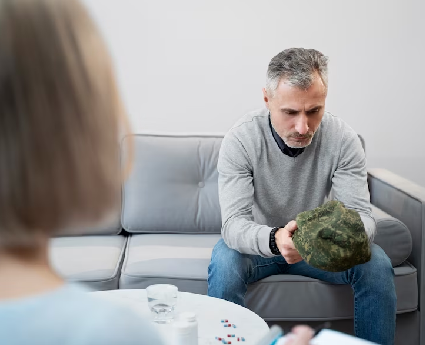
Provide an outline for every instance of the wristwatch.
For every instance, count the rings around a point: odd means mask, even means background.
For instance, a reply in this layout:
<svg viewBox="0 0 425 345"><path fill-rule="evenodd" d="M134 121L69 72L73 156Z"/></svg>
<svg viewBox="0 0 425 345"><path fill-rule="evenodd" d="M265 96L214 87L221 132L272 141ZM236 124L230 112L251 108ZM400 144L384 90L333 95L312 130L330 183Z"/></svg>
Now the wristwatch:
<svg viewBox="0 0 425 345"><path fill-rule="evenodd" d="M271 230L269 240L269 245L271 252L275 255L281 255L281 254L277 246L275 239L275 234L280 228L281 227L276 227Z"/></svg>

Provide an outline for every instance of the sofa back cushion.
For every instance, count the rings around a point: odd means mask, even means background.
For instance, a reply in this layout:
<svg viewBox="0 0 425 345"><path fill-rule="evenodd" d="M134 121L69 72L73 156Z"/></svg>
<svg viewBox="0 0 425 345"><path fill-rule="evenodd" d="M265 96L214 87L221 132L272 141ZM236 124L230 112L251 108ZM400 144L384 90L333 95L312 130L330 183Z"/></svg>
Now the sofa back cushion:
<svg viewBox="0 0 425 345"><path fill-rule="evenodd" d="M218 197L218 183L217 162L222 136L168 135L131 135L123 139L123 148L127 145L127 140L133 140L134 150L134 160L132 170L128 179L123 187L123 203L121 219L123 228L131 233L221 233L221 215Z"/></svg>

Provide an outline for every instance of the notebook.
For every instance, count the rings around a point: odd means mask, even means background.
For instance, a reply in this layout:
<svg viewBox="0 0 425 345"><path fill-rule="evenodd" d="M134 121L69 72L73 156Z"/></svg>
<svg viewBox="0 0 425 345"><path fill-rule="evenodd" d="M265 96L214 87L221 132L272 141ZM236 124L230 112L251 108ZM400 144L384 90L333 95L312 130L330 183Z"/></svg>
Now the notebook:
<svg viewBox="0 0 425 345"><path fill-rule="evenodd" d="M316 336L310 341L309 345L342 345L340 344L347 345L377 345L375 343L358 338L343 333L328 329L324 329ZM284 345L286 341L286 336L279 338L273 345Z"/></svg>

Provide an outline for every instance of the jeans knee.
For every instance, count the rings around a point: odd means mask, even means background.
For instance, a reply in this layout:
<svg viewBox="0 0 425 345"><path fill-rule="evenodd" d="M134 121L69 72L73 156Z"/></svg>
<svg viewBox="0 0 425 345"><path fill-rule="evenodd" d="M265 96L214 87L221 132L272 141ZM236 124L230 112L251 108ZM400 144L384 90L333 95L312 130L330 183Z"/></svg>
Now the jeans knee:
<svg viewBox="0 0 425 345"><path fill-rule="evenodd" d="M394 272L391 261L382 248L375 244L372 244L371 249L371 259L369 262L369 268L374 274L380 277L389 279L393 280Z"/></svg>
<svg viewBox="0 0 425 345"><path fill-rule="evenodd" d="M356 266L358 272L361 277L367 282L368 288L376 291L380 291L383 293L390 292L394 292L394 270L391 261L385 253L380 247L375 244L372 244L371 249L372 253L370 261L364 264Z"/></svg>
<svg viewBox="0 0 425 345"><path fill-rule="evenodd" d="M249 260L242 254L235 250L228 247L225 243L223 239L220 239L218 243L215 246L212 253L211 261L208 269L210 277L213 274L217 274L221 280L234 279L235 275L240 276L245 280L245 273L249 271Z"/></svg>

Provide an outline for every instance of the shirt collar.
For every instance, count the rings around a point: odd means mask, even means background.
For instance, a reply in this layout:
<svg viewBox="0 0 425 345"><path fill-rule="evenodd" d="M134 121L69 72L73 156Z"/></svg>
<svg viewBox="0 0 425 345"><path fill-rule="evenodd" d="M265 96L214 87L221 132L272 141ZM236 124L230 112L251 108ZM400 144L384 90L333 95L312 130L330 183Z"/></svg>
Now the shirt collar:
<svg viewBox="0 0 425 345"><path fill-rule="evenodd" d="M288 147L282 139L277 133L273 127L271 123L270 112L269 114L269 123L272 134L275 141L282 152L286 155L294 158L298 156L302 153L304 152L305 148L292 148Z"/></svg>

